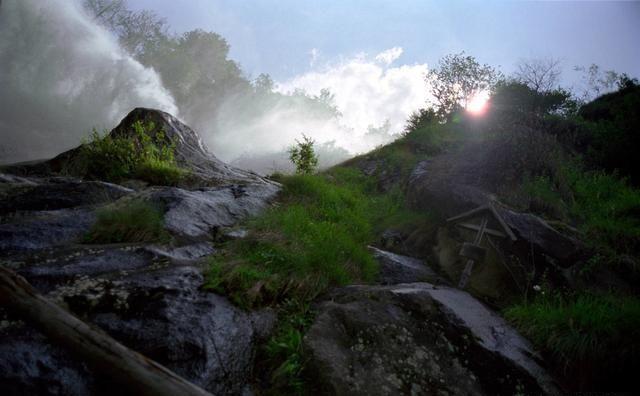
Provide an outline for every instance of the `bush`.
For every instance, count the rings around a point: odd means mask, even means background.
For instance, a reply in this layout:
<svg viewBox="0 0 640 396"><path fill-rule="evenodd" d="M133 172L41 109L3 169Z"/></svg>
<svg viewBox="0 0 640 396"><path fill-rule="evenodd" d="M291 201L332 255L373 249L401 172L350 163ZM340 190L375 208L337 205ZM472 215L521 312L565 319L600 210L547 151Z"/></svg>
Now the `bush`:
<svg viewBox="0 0 640 396"><path fill-rule="evenodd" d="M313 147L315 142L307 136L303 135L303 142L296 140L296 145L288 149L290 161L296 166L296 173L301 174L312 174L318 165L318 159Z"/></svg>
<svg viewBox="0 0 640 396"><path fill-rule="evenodd" d="M539 347L552 356L556 363L577 383L572 385L579 388L588 383L592 386L600 381L606 381L603 390L625 390L625 385L619 383L615 378L624 378L624 372L640 365L640 301L637 297L608 294L583 294L564 296L557 294L540 296L535 301L514 306L506 310L505 314L517 327Z"/></svg>
<svg viewBox="0 0 640 396"><path fill-rule="evenodd" d="M93 131L90 142L81 146L79 158L74 166L72 171L87 177L116 182L129 178L138 178L153 184L174 185L184 178L187 172L177 166L174 155L175 143L168 144L163 131L156 131L152 138L151 134L155 129L155 125L151 122L145 125L140 121L136 121L132 126L132 134L128 136L118 136L106 135L102 138L96 130Z"/></svg>
<svg viewBox="0 0 640 396"><path fill-rule="evenodd" d="M148 203L140 201L131 201L122 206L110 207L99 210L97 214L97 219L89 232L84 239L84 243L112 243L135 242L153 242L162 241L168 239L168 235L164 228L164 222L162 213L156 208Z"/></svg>

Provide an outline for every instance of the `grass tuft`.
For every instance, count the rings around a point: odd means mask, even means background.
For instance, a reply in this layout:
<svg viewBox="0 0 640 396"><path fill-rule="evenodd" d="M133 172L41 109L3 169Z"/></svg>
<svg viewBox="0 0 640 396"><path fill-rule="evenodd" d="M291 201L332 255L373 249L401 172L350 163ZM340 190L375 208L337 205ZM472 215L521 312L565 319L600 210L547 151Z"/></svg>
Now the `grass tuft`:
<svg viewBox="0 0 640 396"><path fill-rule="evenodd" d="M162 213L156 208L148 203L140 201L132 201L123 206L103 208L97 212L97 220L83 240L84 243L112 243L135 242L153 242L166 240L169 236L164 228L164 222Z"/></svg>

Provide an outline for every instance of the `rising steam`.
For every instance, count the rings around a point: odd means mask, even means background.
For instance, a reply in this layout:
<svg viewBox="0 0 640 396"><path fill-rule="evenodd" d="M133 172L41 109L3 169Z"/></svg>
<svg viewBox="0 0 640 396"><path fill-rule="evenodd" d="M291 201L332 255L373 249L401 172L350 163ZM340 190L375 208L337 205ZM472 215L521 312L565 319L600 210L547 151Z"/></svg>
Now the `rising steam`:
<svg viewBox="0 0 640 396"><path fill-rule="evenodd" d="M177 109L171 96L163 87L156 73L144 67L121 50L114 39L87 16L74 0L3 0L0 5L0 163L49 157L76 145L93 127L111 128L134 107L142 106L162 109L176 114Z"/></svg>

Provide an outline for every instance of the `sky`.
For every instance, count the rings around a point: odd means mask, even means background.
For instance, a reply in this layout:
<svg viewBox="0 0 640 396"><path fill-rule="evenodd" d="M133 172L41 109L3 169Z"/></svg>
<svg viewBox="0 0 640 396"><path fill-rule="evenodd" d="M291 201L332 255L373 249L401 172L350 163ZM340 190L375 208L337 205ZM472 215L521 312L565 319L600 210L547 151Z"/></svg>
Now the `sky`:
<svg viewBox="0 0 640 396"><path fill-rule="evenodd" d="M199 28L217 32L227 39L231 46L231 57L239 62L249 77L268 72L276 81L288 81L310 71L321 69L364 54L375 55L395 47L403 49L395 65L435 64L444 55L464 50L482 62L501 67L502 71L508 74L520 58L552 57L561 59L565 73L564 80L569 85L575 83L574 66L595 63L605 68L640 76L640 2L546 2L492 1L342 0L338 1L258 0L128 0L133 9L152 9L165 18L176 32Z"/></svg>
<svg viewBox="0 0 640 396"><path fill-rule="evenodd" d="M411 112L429 105L429 91L423 76L445 55L464 51L510 75L519 59L558 58L563 69L562 86L580 93L579 77L572 67L598 64L603 69L627 73L640 78L640 2L549 2L373 0L318 1L314 0L127 0L127 6L135 10L149 9L164 17L175 34L199 28L221 34L231 46L230 57L238 62L248 79L263 73L271 74L280 93L302 89L314 96L327 87L334 96L334 102L342 116L330 122L312 123L308 113L282 106L267 112L253 124L237 119L238 109L231 105L215 122L225 122L212 130L197 131L214 146L222 159L229 162L244 155L282 152L303 130L320 144L332 144L353 154L365 152L401 133ZM160 76L153 69L145 67L119 47L116 38L80 9L81 0L2 0L0 10L0 90L0 162L43 158L75 146L92 128L111 129L133 106L156 107L182 116Z"/></svg>

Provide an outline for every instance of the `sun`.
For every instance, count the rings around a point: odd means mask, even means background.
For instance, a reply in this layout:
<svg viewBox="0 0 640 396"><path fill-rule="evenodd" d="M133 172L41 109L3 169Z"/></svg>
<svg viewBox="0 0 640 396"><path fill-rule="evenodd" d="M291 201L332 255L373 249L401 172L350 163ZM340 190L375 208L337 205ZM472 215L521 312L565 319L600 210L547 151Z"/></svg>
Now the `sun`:
<svg viewBox="0 0 640 396"><path fill-rule="evenodd" d="M484 114L488 106L488 101L490 96L487 91L483 91L474 95L469 101L465 109L470 113L474 115L480 115Z"/></svg>

